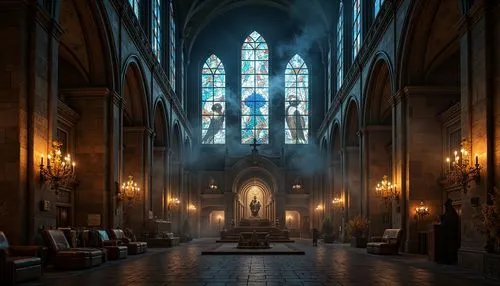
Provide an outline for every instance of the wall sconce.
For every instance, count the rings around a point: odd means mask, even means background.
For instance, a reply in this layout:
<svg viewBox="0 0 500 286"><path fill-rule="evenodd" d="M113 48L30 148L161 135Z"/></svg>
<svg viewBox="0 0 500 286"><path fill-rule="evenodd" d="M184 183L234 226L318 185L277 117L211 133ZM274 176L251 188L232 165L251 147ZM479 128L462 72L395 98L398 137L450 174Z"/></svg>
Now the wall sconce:
<svg viewBox="0 0 500 286"><path fill-rule="evenodd" d="M323 205L319 204L318 204L315 209L317 211L322 211L324 209Z"/></svg>
<svg viewBox="0 0 500 286"><path fill-rule="evenodd" d="M129 175L131 176L128 176L128 180L122 184L120 191L118 195L118 202L120 202L125 199L127 199L128 203L131 204L135 198L139 195L140 191L140 189L137 184L133 179L133 176Z"/></svg>
<svg viewBox="0 0 500 286"><path fill-rule="evenodd" d="M389 206L390 202L394 200L397 201L399 200L399 194L397 190L397 185L390 182L387 175L384 175L382 181L377 184L376 189L376 195L379 199L383 200L387 208Z"/></svg>
<svg viewBox="0 0 500 286"><path fill-rule="evenodd" d="M469 183L471 181L476 181L477 184L480 180L480 170L481 168L478 162L478 154L475 155L475 165L471 166L469 159L469 152L467 146L467 141L463 140L461 145L462 145L460 152L454 151L454 158L452 161L449 157L445 159L449 168L446 173L446 177L448 181L452 184L457 184L461 186L464 193L466 194L470 186Z"/></svg>
<svg viewBox="0 0 500 286"><path fill-rule="evenodd" d="M187 209L189 210L187 211L192 211L193 212L197 210L197 207L193 204L189 204Z"/></svg>
<svg viewBox="0 0 500 286"><path fill-rule="evenodd" d="M339 197L335 197L334 199L333 197L332 204L336 207L340 207L343 212L344 208L344 203L343 199Z"/></svg>
<svg viewBox="0 0 500 286"><path fill-rule="evenodd" d="M43 183L48 182L51 188L55 190L56 194L58 193L58 190L61 185L69 185L75 183L75 167L76 163L71 160L71 156L68 153L64 158L61 150L62 143L58 141L53 141L51 149L47 156L47 166L44 165L44 157L42 153L40 164L40 181Z"/></svg>
<svg viewBox="0 0 500 286"><path fill-rule="evenodd" d="M214 179L212 178L210 178L209 185L209 189L213 191L215 191L219 188L218 187Z"/></svg>
<svg viewBox="0 0 500 286"><path fill-rule="evenodd" d="M300 183L300 179L298 178L296 178L293 185L292 186L292 190L295 191L301 191L302 189L302 184Z"/></svg>
<svg viewBox="0 0 500 286"><path fill-rule="evenodd" d="M180 200L178 198L174 197L175 198L170 198L168 201L167 205L169 209L176 207L178 207L180 204Z"/></svg>
<svg viewBox="0 0 500 286"><path fill-rule="evenodd" d="M417 219L422 219L430 213L429 207L425 205L423 201L421 201L419 205L415 208L416 216L417 214Z"/></svg>

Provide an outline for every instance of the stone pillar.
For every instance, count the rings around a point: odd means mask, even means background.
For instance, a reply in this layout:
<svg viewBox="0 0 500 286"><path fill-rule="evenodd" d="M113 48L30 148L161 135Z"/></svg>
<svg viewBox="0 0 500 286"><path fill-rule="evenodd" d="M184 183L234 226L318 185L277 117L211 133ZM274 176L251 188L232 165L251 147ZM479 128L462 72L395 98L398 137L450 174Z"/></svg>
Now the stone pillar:
<svg viewBox="0 0 500 286"><path fill-rule="evenodd" d="M344 168L344 181L346 182L345 191L347 194L346 198L348 211L348 218L351 218L357 215L361 215L362 205L362 201L361 182L360 178L361 174L360 170L360 166L359 147L355 146L345 147L344 154L345 161Z"/></svg>
<svg viewBox="0 0 500 286"><path fill-rule="evenodd" d="M391 228L390 217L392 214L392 210L385 206L383 201L375 196L375 189L377 184L382 180L384 175L388 176L392 183L392 169L390 155L393 150L388 148L392 141L391 126L379 126L372 125L363 129L362 143L364 151L363 154L363 171L364 185L363 185L365 196L366 208L365 212L370 222L370 234L376 236L381 235L386 228Z"/></svg>
<svg viewBox="0 0 500 286"><path fill-rule="evenodd" d="M477 153L479 158L481 180L479 186L472 182L467 194L463 194L462 200L461 229L461 246L458 256L458 264L480 272L484 271L484 246L487 240L477 229L478 221L474 214L480 212L479 208L471 205L471 200L476 197L481 205L488 201L488 194L495 187L499 190L500 170L500 151L498 132L500 128L500 115L499 60L498 44L500 40L500 6L498 1L491 1L479 0L474 2L470 10L465 12L458 24L460 38L461 78L461 125L462 137L469 141L472 156Z"/></svg>
<svg viewBox="0 0 500 286"><path fill-rule="evenodd" d="M153 149L153 155L152 184L151 205L154 217L165 218L165 209L164 205L165 199L164 195L167 188L167 174L166 170L167 160L166 148L162 146L155 146Z"/></svg>
<svg viewBox="0 0 500 286"><path fill-rule="evenodd" d="M401 225L405 230L405 249L410 252L416 252L418 248L418 232L414 208L423 200L433 210L427 222L418 222L423 231L432 218L441 214L442 204L442 188L440 181L444 164L443 140L442 125L438 116L450 102L457 98L459 92L458 88L438 87L405 87L403 91L398 94L396 119L399 123L395 128L397 136L395 141L397 142L395 157L396 183L401 189ZM396 222L394 227L399 227Z"/></svg>
<svg viewBox="0 0 500 286"><path fill-rule="evenodd" d="M0 182L2 186L0 193L0 222L11 244L32 243L38 225L55 225L55 207L48 212L41 212L37 207L42 199L55 202L54 192L41 187L39 180L39 167L41 153L46 154L55 133L57 102L58 41L62 30L36 2L20 1L0 1L0 34L3 40L0 58L0 167Z"/></svg>
<svg viewBox="0 0 500 286"><path fill-rule="evenodd" d="M149 174L150 169L149 164L149 157L152 151L149 149L152 136L150 129L143 127L124 127L124 134L123 167L123 175L124 181L130 175L134 177L134 180L141 189L140 196L131 205L126 208L125 212L127 224L133 229L135 233L142 233L143 224L148 218L150 209L149 200L150 189Z"/></svg>
<svg viewBox="0 0 500 286"><path fill-rule="evenodd" d="M120 137L119 120L114 120L120 117L121 107L121 100L117 95L104 88L82 88L59 90L66 103L80 115L79 120L76 124L75 141L75 149L76 173L78 184L75 190L75 226L87 226L89 216L100 217L100 225L104 227L113 226L119 219L115 215L114 210L117 209L116 194L120 179L119 168L119 155Z"/></svg>

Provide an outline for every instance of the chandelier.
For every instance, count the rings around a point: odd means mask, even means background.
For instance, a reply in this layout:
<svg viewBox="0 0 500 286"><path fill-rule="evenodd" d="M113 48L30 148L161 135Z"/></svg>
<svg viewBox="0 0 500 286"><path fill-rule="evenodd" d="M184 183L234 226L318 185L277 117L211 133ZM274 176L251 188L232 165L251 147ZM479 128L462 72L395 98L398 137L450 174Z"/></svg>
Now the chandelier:
<svg viewBox="0 0 500 286"><path fill-rule="evenodd" d="M118 197L119 201L126 199L130 203L139 195L140 191L140 189L137 184L133 179L133 176L128 176L128 180L126 182L122 183L121 190Z"/></svg>
<svg viewBox="0 0 500 286"><path fill-rule="evenodd" d="M460 152L454 151L454 157L452 161L449 157L446 160L448 167L448 169L445 174L448 181L452 184L456 184L460 185L466 194L469 187L469 182L475 180L477 183L480 179L480 166L478 162L478 154L475 155L475 165L471 165L469 158L469 153L466 142L467 141L463 140L461 145L462 145Z"/></svg>
<svg viewBox="0 0 500 286"><path fill-rule="evenodd" d="M47 166L44 165L44 158L43 153L41 157L40 168L40 178L41 182L48 182L51 188L58 192L58 190L61 185L66 186L71 184L75 182L75 162L71 160L70 153L63 157L61 149L62 143L58 141L52 141L52 148L47 155Z"/></svg>
<svg viewBox="0 0 500 286"><path fill-rule="evenodd" d="M302 190L302 186L300 182L299 178L296 178L294 184L292 186L292 190L294 191L298 191Z"/></svg>
<svg viewBox="0 0 500 286"><path fill-rule="evenodd" d="M429 207L425 205L423 201L421 201L419 205L415 208L415 211L419 219L421 219L426 216L430 213L429 208Z"/></svg>
<svg viewBox="0 0 500 286"><path fill-rule="evenodd" d="M167 204L168 209L171 209L175 207L179 206L180 202L180 200L176 197L172 197L174 198L169 198Z"/></svg>
<svg viewBox="0 0 500 286"><path fill-rule="evenodd" d="M391 201L395 200L397 201L399 197L399 195L397 191L397 185L390 182L387 175L384 175L382 181L377 184L376 189L376 195L378 198L383 200L386 205L387 207Z"/></svg>
<svg viewBox="0 0 500 286"><path fill-rule="evenodd" d="M216 184L214 179L212 178L211 177L209 184L209 189L213 191L216 191L218 188L217 184Z"/></svg>

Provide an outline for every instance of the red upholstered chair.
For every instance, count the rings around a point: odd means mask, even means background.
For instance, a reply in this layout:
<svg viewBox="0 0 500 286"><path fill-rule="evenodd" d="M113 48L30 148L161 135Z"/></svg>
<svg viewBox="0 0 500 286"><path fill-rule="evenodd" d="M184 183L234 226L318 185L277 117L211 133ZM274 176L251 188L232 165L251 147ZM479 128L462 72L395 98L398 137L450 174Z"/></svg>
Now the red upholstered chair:
<svg viewBox="0 0 500 286"><path fill-rule="evenodd" d="M121 229L110 229L109 232L111 239L120 241L122 244L127 246L129 255L141 254L147 251L147 244L146 242L142 242L134 241L135 239L126 236L124 231Z"/></svg>
<svg viewBox="0 0 500 286"><path fill-rule="evenodd" d="M94 230L92 233L93 236L95 236L97 245L92 245L105 249L107 252L107 258L110 260L114 260L123 259L127 257L128 251L128 247L122 244L122 242L118 240L112 240L110 239L106 230Z"/></svg>
<svg viewBox="0 0 500 286"><path fill-rule="evenodd" d="M4 233L0 231L0 285L13 285L16 283L39 279L42 275L42 260L38 257L41 248L38 246L10 246Z"/></svg>
<svg viewBox="0 0 500 286"><path fill-rule="evenodd" d="M49 253L56 268L65 269L77 269L88 268L99 265L104 261L104 252L101 250L93 248L71 248L64 234L61 230L44 230L42 233L50 251Z"/></svg>

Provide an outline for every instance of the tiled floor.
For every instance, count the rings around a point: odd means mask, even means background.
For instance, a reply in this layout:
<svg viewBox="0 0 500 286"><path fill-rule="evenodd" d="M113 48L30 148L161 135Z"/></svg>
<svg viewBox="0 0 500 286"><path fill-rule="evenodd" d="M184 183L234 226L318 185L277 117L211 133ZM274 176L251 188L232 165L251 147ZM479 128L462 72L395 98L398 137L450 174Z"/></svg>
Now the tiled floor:
<svg viewBox="0 0 500 286"><path fill-rule="evenodd" d="M321 244L317 247L310 246L310 241L298 241L297 246L305 250L306 255L262 255L258 256L242 255L220 255L214 256L200 255L201 250L209 246L216 239L201 239L178 247L167 249L151 249L147 254L140 256L133 256L121 261L109 262L99 267L81 271L47 273L43 281L26 285L66 285L77 286L82 285L91 286L104 285L108 286L133 285L206 285L365 285L451 285L455 286L466 285L500 285L500 281L486 279L456 266L440 265L428 261L424 258L410 255L388 256L367 255L364 249L354 249L344 245L335 245Z"/></svg>

